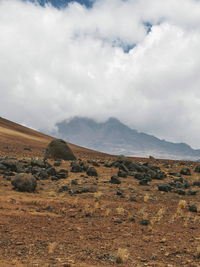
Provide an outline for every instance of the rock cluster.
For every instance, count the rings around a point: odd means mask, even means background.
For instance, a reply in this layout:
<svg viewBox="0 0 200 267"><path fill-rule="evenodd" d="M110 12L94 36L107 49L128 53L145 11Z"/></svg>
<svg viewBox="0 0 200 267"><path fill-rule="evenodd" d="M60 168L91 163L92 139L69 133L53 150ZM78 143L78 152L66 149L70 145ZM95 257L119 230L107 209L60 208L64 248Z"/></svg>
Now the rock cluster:
<svg viewBox="0 0 200 267"><path fill-rule="evenodd" d="M110 183L115 183L119 185L120 181L118 177L122 178L126 178L129 176L131 176L138 180L140 185L148 185L148 181L149 182L153 180L162 180L166 178L166 174L159 169L161 168L154 166L147 164L149 163L139 164L127 159L122 159L117 160L112 163L103 165L106 167L114 167L119 169L118 171L118 175L116 176L111 177Z"/></svg>
<svg viewBox="0 0 200 267"><path fill-rule="evenodd" d="M96 176L94 177L98 176L98 174L95 168L94 167L90 167L83 162L84 161L78 160L80 161L73 161L71 164L71 172L77 173L86 172L88 176Z"/></svg>
<svg viewBox="0 0 200 267"><path fill-rule="evenodd" d="M35 191L37 184L37 180L41 180L48 179L57 180L67 178L68 174L68 170L62 169L58 171L52 166L47 162L41 159L28 159L20 160L13 158L1 158L0 161L0 174L2 174L5 179L10 180L15 189L22 191L32 192Z"/></svg>

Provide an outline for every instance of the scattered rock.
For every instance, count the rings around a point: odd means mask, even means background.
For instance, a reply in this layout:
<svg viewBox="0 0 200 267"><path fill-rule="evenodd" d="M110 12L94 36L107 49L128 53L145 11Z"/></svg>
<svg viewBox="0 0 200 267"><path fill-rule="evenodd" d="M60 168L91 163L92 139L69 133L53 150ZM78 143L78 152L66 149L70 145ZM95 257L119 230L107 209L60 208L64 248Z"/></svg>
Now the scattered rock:
<svg viewBox="0 0 200 267"><path fill-rule="evenodd" d="M178 189L180 190L175 190L174 192L180 195L186 195L186 192L184 190Z"/></svg>
<svg viewBox="0 0 200 267"><path fill-rule="evenodd" d="M78 181L76 180L71 180L71 185L78 185Z"/></svg>
<svg viewBox="0 0 200 267"><path fill-rule="evenodd" d="M197 186L200 187L200 181L195 181L194 183L193 181L193 186Z"/></svg>
<svg viewBox="0 0 200 267"><path fill-rule="evenodd" d="M55 161L54 164L55 167L60 167L62 163L61 161Z"/></svg>
<svg viewBox="0 0 200 267"><path fill-rule="evenodd" d="M140 224L144 226L148 226L150 223L150 221L146 219L144 219L140 221Z"/></svg>
<svg viewBox="0 0 200 267"><path fill-rule="evenodd" d="M28 147L24 147L24 150L27 151L32 151L32 148Z"/></svg>
<svg viewBox="0 0 200 267"><path fill-rule="evenodd" d="M51 141L46 149L44 156L45 159L53 159L55 160L59 159L68 160L75 160L76 158L73 153L72 151L64 140L60 139L53 139L55 140Z"/></svg>
<svg viewBox="0 0 200 267"><path fill-rule="evenodd" d="M46 167L48 163L41 159L33 158L31 161L31 166L36 166L41 168L45 168Z"/></svg>
<svg viewBox="0 0 200 267"><path fill-rule="evenodd" d="M86 173L87 173L88 176L93 176L97 177L98 176L97 172L95 168L91 167L92 168L88 168Z"/></svg>
<svg viewBox="0 0 200 267"><path fill-rule="evenodd" d="M158 190L160 191L167 192L171 192L172 188L167 182L166 184L162 184L158 185Z"/></svg>
<svg viewBox="0 0 200 267"><path fill-rule="evenodd" d="M189 190L187 193L187 195L196 195L198 192L199 191Z"/></svg>
<svg viewBox="0 0 200 267"><path fill-rule="evenodd" d="M121 183L120 179L116 176L112 176L110 182L110 183L115 184L121 184Z"/></svg>
<svg viewBox="0 0 200 267"><path fill-rule="evenodd" d="M37 182L34 176L30 174L22 173L21 174L17 174L11 181L11 183L14 187L14 189L15 189L22 192L34 192L36 188L37 184Z"/></svg>
<svg viewBox="0 0 200 267"><path fill-rule="evenodd" d="M180 174L185 175L191 175L191 172L189 168L183 168L182 170L181 168Z"/></svg>
<svg viewBox="0 0 200 267"><path fill-rule="evenodd" d="M116 193L116 195L123 197L124 195L124 191L119 189L118 189Z"/></svg>
<svg viewBox="0 0 200 267"><path fill-rule="evenodd" d="M198 210L197 205L195 204L190 204L188 208L190 210L188 211L195 212L195 214Z"/></svg>
<svg viewBox="0 0 200 267"><path fill-rule="evenodd" d="M56 177L59 179L64 179L68 177L68 171L64 169L59 170L56 174Z"/></svg>
<svg viewBox="0 0 200 267"><path fill-rule="evenodd" d="M139 185L145 186L150 184L148 184L148 179L143 179L139 181Z"/></svg>
<svg viewBox="0 0 200 267"><path fill-rule="evenodd" d="M127 178L128 175L126 174L128 173L120 169L118 172L118 176L123 178Z"/></svg>
<svg viewBox="0 0 200 267"><path fill-rule="evenodd" d="M67 186L61 186L58 191L59 192L71 191L69 190L71 189Z"/></svg>

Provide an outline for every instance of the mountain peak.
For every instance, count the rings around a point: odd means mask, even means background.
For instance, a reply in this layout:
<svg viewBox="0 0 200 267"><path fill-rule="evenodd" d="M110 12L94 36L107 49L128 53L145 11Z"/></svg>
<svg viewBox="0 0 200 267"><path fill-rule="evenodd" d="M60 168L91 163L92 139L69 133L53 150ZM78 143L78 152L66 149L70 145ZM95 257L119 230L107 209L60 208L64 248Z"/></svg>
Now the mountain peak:
<svg viewBox="0 0 200 267"><path fill-rule="evenodd" d="M121 154L133 156L147 157L151 155L158 158L185 159L192 159L194 160L200 158L200 151L194 150L189 146L185 144L181 144L168 142L147 134L138 132L137 130L132 129L126 125L116 118L112 117L108 118L105 122L98 122L93 119L85 117L75 117L70 120L63 121L57 124L58 132L57 136L70 142L82 146L92 149L111 154Z"/></svg>

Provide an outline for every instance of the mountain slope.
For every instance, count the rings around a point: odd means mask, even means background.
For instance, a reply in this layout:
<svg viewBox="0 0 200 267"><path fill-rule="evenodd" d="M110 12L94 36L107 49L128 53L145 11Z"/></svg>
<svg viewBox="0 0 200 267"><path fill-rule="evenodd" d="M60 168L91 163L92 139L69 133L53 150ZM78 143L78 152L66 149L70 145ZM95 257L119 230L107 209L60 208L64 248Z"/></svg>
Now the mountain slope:
<svg viewBox="0 0 200 267"><path fill-rule="evenodd" d="M39 157L43 156L44 151L48 144L53 138L53 137L47 135L13 122L0 117L0 156L23 157ZM68 144L73 151L77 157L82 157L86 158L89 157L93 157L97 158L106 155L82 147L71 144Z"/></svg>
<svg viewBox="0 0 200 267"><path fill-rule="evenodd" d="M159 158L182 159L188 159L195 160L200 158L200 151L192 149L189 145L182 143L174 143L159 139L151 135L145 134L132 129L125 125L115 118L111 118L106 121L102 123L98 123L91 119L85 118L76 117L69 121L63 121L56 124L58 131L54 134L72 143L76 143L76 144L100 151L112 154L122 154L134 156L138 156L145 157L151 155Z"/></svg>

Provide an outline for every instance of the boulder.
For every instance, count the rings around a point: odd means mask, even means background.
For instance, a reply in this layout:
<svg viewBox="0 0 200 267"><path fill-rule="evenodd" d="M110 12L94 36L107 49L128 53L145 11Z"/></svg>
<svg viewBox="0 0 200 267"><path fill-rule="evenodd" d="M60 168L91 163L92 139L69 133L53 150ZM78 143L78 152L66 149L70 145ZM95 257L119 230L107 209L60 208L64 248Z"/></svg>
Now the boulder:
<svg viewBox="0 0 200 267"><path fill-rule="evenodd" d="M54 140L50 142L46 149L44 156L44 159L52 159L56 160L60 159L67 160L75 160L76 158L73 153L72 151L64 140L60 139L54 139Z"/></svg>
<svg viewBox="0 0 200 267"><path fill-rule="evenodd" d="M87 169L87 175L89 176L93 176L97 177L98 175L96 169L92 167L91 167Z"/></svg>
<svg viewBox="0 0 200 267"><path fill-rule="evenodd" d="M22 192L34 192L36 188L37 184L37 182L34 176L30 174L24 173L20 173L22 174L18 174L11 180L11 184L14 186L14 190L15 189Z"/></svg>

